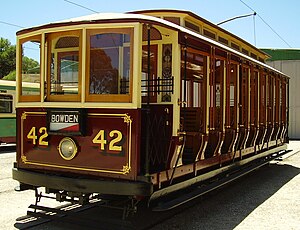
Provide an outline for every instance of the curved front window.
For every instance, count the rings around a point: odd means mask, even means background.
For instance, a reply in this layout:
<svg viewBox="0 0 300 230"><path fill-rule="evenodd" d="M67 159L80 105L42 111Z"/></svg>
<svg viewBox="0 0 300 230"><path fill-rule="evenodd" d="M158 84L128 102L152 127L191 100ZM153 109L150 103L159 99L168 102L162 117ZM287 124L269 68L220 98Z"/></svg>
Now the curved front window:
<svg viewBox="0 0 300 230"><path fill-rule="evenodd" d="M29 37L20 39L19 53L21 54L19 60L20 71L18 76L21 80L19 84L20 94L19 101L66 102L64 101L77 102L85 101L90 102L132 102L132 89L133 81L132 77L133 53L133 41L134 27L126 28L77 29L66 31L43 33ZM40 55L36 55L33 67L27 65L23 67L30 60L25 52L32 42Z"/></svg>

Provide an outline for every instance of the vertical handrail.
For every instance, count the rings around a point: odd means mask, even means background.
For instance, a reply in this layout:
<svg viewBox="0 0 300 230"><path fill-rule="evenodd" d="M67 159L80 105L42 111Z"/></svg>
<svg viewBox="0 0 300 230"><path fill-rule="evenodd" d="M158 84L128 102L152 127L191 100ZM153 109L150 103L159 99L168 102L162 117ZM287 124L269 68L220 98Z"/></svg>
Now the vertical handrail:
<svg viewBox="0 0 300 230"><path fill-rule="evenodd" d="M148 50L147 59L148 57L147 64L147 85L148 83L147 92L147 98L146 117L146 133L145 160L145 176L150 178L150 104L150 75L151 70L150 66L151 62L150 57L150 33L151 27L148 23L147 26L148 37L147 46Z"/></svg>

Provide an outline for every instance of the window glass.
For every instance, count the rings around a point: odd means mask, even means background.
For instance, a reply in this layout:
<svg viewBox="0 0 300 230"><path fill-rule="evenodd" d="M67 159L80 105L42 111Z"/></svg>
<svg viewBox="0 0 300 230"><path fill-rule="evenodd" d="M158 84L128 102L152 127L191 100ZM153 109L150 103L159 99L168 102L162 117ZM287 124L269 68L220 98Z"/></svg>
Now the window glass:
<svg viewBox="0 0 300 230"><path fill-rule="evenodd" d="M156 102L157 100L157 94L158 90L156 82L157 80L157 68L158 50L158 46L156 45L151 45L150 48L150 54L148 54L148 46L143 46L142 49L142 78L142 102L147 102L148 98L148 90L149 92L149 102ZM148 75L148 57L150 57L150 74L148 78Z"/></svg>
<svg viewBox="0 0 300 230"><path fill-rule="evenodd" d="M181 62L181 71L182 87L181 92L182 90L182 100L186 100L187 107L202 107L204 98L202 94L204 93L203 86L204 88L203 81L205 77L205 69L206 57L196 52L197 51L193 52L193 50L189 50L186 54L186 65L185 63L185 55L182 51ZM184 87L186 92L186 95L184 95ZM185 66L187 67L185 71Z"/></svg>
<svg viewBox="0 0 300 230"><path fill-rule="evenodd" d="M21 58L20 62L21 74L21 97L24 96L38 96L36 97L28 97L29 101L33 101L40 100L40 97L38 97L40 94L40 38L37 36L21 41Z"/></svg>
<svg viewBox="0 0 300 230"><path fill-rule="evenodd" d="M79 80L78 82L79 68L79 37L75 36L64 36L66 37L61 37L57 39L52 39L51 49L50 78L50 95L55 95L78 94L78 86Z"/></svg>
<svg viewBox="0 0 300 230"><path fill-rule="evenodd" d="M130 34L114 32L110 33L99 33L91 34L89 38L90 42L89 59L89 95L100 95L115 94L120 95L125 94L129 94L130 82L130 60L131 56L130 41Z"/></svg>
<svg viewBox="0 0 300 230"><path fill-rule="evenodd" d="M13 99L12 95L8 95L0 94L0 113L12 113L12 107Z"/></svg>

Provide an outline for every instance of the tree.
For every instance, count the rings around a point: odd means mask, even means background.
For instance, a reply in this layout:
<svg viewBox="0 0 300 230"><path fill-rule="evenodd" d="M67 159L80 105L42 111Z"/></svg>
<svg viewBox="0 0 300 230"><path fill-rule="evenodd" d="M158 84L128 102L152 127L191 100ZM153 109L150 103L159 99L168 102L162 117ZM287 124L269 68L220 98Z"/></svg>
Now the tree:
<svg viewBox="0 0 300 230"><path fill-rule="evenodd" d="M3 77L3 80L8 80L15 81L16 79L16 70L11 71L8 75L7 75Z"/></svg>
<svg viewBox="0 0 300 230"><path fill-rule="evenodd" d="M12 71L15 70L16 60L16 46L11 44L8 39L3 39L5 38L0 37L0 79L7 75Z"/></svg>
<svg viewBox="0 0 300 230"><path fill-rule="evenodd" d="M31 58L29 58L25 56L23 56L22 61L22 71L23 73L34 74L40 73L39 64L37 61Z"/></svg>

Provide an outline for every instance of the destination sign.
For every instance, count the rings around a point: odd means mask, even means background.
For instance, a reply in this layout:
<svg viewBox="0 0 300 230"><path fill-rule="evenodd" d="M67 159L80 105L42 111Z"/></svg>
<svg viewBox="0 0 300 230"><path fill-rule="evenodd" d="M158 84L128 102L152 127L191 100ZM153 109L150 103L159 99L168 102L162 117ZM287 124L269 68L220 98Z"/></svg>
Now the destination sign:
<svg viewBox="0 0 300 230"><path fill-rule="evenodd" d="M77 114L52 114L50 119L51 119L50 123L77 123L79 122L78 117L79 119L79 115Z"/></svg>
<svg viewBox="0 0 300 230"><path fill-rule="evenodd" d="M72 111L54 110L50 110L49 109L48 114L49 133L65 133L82 134L82 129L81 125L82 117L82 111Z"/></svg>

